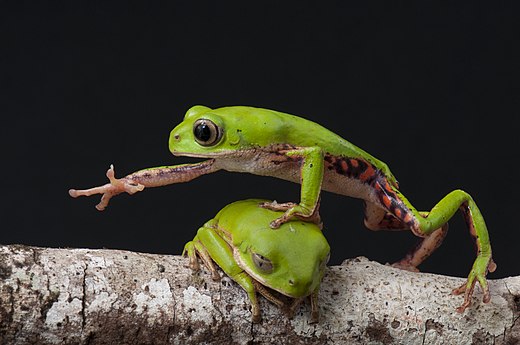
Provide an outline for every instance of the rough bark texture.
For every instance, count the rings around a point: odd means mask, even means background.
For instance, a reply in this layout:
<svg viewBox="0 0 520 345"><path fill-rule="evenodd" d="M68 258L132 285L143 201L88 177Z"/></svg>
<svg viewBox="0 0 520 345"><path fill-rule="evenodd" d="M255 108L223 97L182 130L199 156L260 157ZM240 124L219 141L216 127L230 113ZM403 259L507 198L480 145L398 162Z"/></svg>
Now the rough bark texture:
<svg viewBox="0 0 520 345"><path fill-rule="evenodd" d="M476 291L472 306L462 315L454 311L463 299L450 294L451 289L461 284L464 279L428 274L412 273L381 265L363 258L352 259L328 269L320 293L320 324L309 324L310 306L306 302L292 320L287 319L278 309L262 298L263 322L251 325L250 302L239 286L226 277L219 282L212 281L207 271L194 274L186 267L187 259L177 256L155 255L113 250L51 249L20 246L1 246L0 251L0 344L258 344L262 343L295 344L367 343L380 344L457 344L515 344L520 343L520 277L490 281L492 299L489 304L482 304L480 290Z"/></svg>

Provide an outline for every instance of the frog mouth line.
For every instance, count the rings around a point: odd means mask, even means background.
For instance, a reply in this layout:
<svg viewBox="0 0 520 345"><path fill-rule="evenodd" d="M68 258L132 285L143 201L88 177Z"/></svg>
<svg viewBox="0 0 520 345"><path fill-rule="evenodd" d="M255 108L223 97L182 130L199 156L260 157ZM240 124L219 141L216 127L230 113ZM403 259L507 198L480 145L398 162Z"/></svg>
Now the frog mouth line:
<svg viewBox="0 0 520 345"><path fill-rule="evenodd" d="M238 155L241 150L232 150L234 151L229 150L229 151L216 152L210 153L205 154L188 152L172 151L170 152L175 156L191 157L196 158L210 158L229 157Z"/></svg>
<svg viewBox="0 0 520 345"><path fill-rule="evenodd" d="M239 253L237 248L233 248L233 256L239 267L256 281L261 284L267 289L278 293L284 296L297 299L300 298L305 297L311 294L311 292L303 295L296 295L287 293L287 291L283 291L266 285L267 282L260 276L250 270L243 268L248 266L245 263L242 259Z"/></svg>

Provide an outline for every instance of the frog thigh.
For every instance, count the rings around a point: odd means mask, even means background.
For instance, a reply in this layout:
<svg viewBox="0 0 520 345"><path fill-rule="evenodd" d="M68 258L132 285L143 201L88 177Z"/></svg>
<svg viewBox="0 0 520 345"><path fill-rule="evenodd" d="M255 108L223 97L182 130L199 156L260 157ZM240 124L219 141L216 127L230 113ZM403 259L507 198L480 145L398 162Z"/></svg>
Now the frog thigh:
<svg viewBox="0 0 520 345"><path fill-rule="evenodd" d="M204 244L199 240L199 236L197 234L194 239L186 244L183 251L182 256L188 256L190 261L189 264L190 268L194 271L198 271L200 268L198 261L198 257L202 260L204 264L210 271L212 275L212 279L216 281L220 280L220 276L218 272L213 263L213 259L207 250Z"/></svg>
<svg viewBox="0 0 520 345"><path fill-rule="evenodd" d="M421 239L409 252L404 258L393 264L393 266L412 271L417 271L417 267L439 247L447 234L448 224L446 223L440 228ZM407 230L411 228L403 221L397 218L394 214L383 208L379 205L371 202L365 201L365 217L364 221L365 225L368 229L376 231L381 230L390 230L394 231ZM422 216L426 217L429 212L421 212ZM403 217L400 211L396 211Z"/></svg>
<svg viewBox="0 0 520 345"><path fill-rule="evenodd" d="M368 201L364 201L364 223L367 228L374 231L385 230L409 230L409 227L403 222L397 218L391 213L386 210L379 205Z"/></svg>
<svg viewBox="0 0 520 345"><path fill-rule="evenodd" d="M238 265L234 259L232 249L220 234L215 229L204 226L199 229L196 237L203 246L211 258L227 275L241 286L246 292L251 302L252 308L252 316L253 322L259 322L261 317L255 286L253 279Z"/></svg>
<svg viewBox="0 0 520 345"><path fill-rule="evenodd" d="M243 271L238 265L234 259L232 249L222 236L213 228L205 226L198 229L196 238L200 244L199 247L203 247L203 251L205 251L209 257L211 259L229 276L234 279L236 275Z"/></svg>

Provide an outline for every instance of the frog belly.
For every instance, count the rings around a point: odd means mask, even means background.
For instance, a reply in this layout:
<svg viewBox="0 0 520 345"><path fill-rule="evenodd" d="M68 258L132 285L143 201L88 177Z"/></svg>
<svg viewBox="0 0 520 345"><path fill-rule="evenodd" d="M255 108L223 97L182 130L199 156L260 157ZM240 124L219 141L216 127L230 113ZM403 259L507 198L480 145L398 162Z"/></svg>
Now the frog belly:
<svg viewBox="0 0 520 345"><path fill-rule="evenodd" d="M332 158L329 156L325 156L325 167L322 185L322 190L351 197L362 199L379 204L379 200L370 182L378 175L378 171L371 165L365 162L346 158ZM235 157L219 159L217 164L220 169L235 172L244 172L262 176L270 176L297 183L300 183L301 176L300 171L301 160L275 152L266 152L262 150L249 150L238 153L241 157Z"/></svg>

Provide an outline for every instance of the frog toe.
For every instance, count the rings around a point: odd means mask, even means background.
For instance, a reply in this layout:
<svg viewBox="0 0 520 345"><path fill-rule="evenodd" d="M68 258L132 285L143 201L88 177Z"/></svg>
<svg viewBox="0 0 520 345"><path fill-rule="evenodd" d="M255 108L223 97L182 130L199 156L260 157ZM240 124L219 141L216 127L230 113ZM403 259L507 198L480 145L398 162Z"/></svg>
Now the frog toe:
<svg viewBox="0 0 520 345"><path fill-rule="evenodd" d="M284 214L270 223L270 227L273 229L277 229L283 224L291 220L295 219L300 219L306 222L310 222L315 224L322 228L322 224L320 214L319 216L318 208L316 208L311 212L306 208L298 204L293 204L293 206L286 210Z"/></svg>
<svg viewBox="0 0 520 345"><path fill-rule="evenodd" d="M294 208L297 204L291 202L281 203L276 202L278 201L275 201L271 202L264 202L259 205L262 208L268 209L274 211L283 211L283 212L287 211L292 208Z"/></svg>
<svg viewBox="0 0 520 345"><path fill-rule="evenodd" d="M458 307L457 306L456 311L459 313L463 313L466 309L471 303L471 299L473 292L475 284L475 280L473 280L470 284L469 282L464 284L458 288L453 290L453 293L457 295L464 293L464 300L462 304Z"/></svg>
<svg viewBox="0 0 520 345"><path fill-rule="evenodd" d="M459 295L464 293L466 289L466 285L468 285L465 283L460 286L452 290L452 294L455 295Z"/></svg>
<svg viewBox="0 0 520 345"><path fill-rule="evenodd" d="M420 272L420 270L406 259L404 259L389 265L392 267L411 272Z"/></svg>
<svg viewBox="0 0 520 345"><path fill-rule="evenodd" d="M497 267L497 265L492 258L491 258L488 265L488 272L492 272L491 273L495 271Z"/></svg>
<svg viewBox="0 0 520 345"><path fill-rule="evenodd" d="M466 282L459 287L452 290L452 293L456 295L464 294L464 303L455 310L460 313L464 312L466 308L470 305L476 283L478 281L481 288L483 292L483 302L488 303L491 298L489 286L485 276L485 271L475 272L477 269L473 269L470 273Z"/></svg>
<svg viewBox="0 0 520 345"><path fill-rule="evenodd" d="M480 285L483 291L483 302L488 304L491 298L489 286L485 277L481 276L479 276L478 279Z"/></svg>
<svg viewBox="0 0 520 345"><path fill-rule="evenodd" d="M214 271L211 271L212 280L217 282L221 280L221 277L217 270L212 270Z"/></svg>

